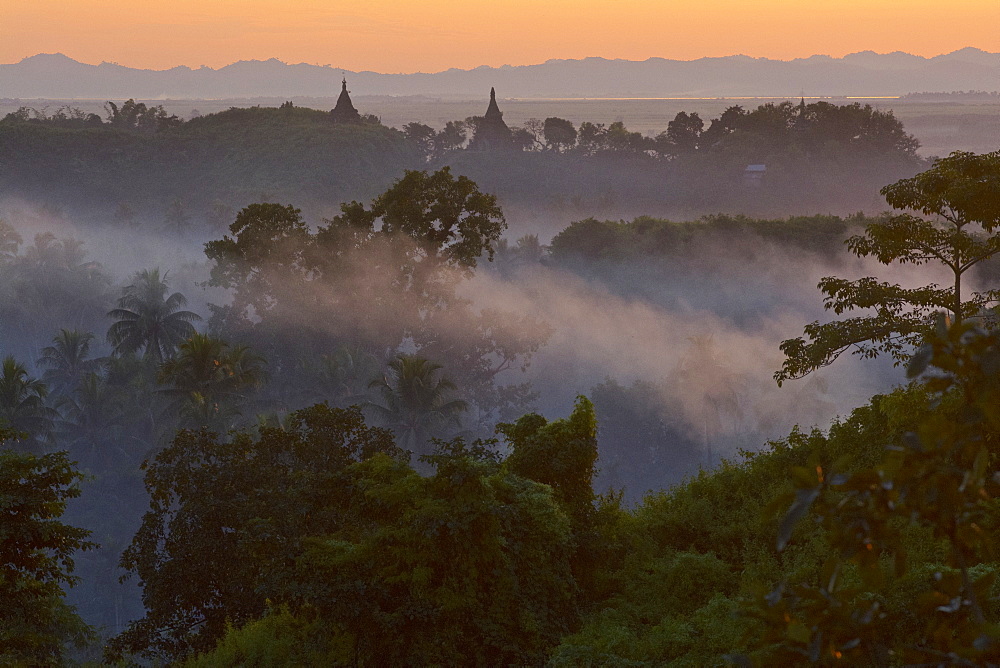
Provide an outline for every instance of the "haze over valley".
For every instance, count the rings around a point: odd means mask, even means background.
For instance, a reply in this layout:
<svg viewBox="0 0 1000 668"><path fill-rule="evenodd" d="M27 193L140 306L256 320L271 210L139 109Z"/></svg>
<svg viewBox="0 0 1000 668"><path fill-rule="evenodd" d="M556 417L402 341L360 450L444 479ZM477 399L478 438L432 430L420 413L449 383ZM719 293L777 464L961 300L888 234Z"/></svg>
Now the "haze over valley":
<svg viewBox="0 0 1000 668"><path fill-rule="evenodd" d="M424 19L374 3L361 16L307 0L264 22L255 3L237 17L220 2L175 1L166 9L132 7L106 52L122 64L25 51L24 40L50 47L27 6L10 15L24 29L0 49L0 76L0 602L0 665L520 665L526 666L879 665L996 665L1000 660L998 554L1000 355L1000 42L960 48L941 23L941 41L900 37L886 27L876 53L848 35L836 55L719 55L688 57L677 27L673 52L642 37L663 8L623 4L650 59L608 44L624 30L581 23L585 2L563 18L580 31L571 50L552 32L549 61L469 68L459 46L482 58L505 39L518 51L506 14L470 6L457 16L428 1ZM70 54L90 49L104 29L71 7L51 24ZM783 14L763 0L752 19L763 43L776 44L806 9ZM164 66L162 35L176 38L215 67ZM330 52L355 69L291 61L332 35ZM365 35L389 73L366 71L346 33ZM447 55L465 66L411 73ZM262 34L284 58L255 59ZM578 57L577 43L629 58ZM538 26L551 26L551 9L532 8ZM146 61L133 56L140 35L150 41ZM728 26L718 2L702 9ZM817 9L810 25L834 24Z"/></svg>

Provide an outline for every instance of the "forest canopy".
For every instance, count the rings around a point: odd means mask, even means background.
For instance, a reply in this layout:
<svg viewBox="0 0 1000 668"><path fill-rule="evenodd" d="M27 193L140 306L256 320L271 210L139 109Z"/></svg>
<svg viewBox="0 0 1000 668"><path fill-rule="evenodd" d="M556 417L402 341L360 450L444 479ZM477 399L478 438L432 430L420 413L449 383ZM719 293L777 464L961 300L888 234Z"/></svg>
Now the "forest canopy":
<svg viewBox="0 0 1000 668"><path fill-rule="evenodd" d="M811 209L843 211L846 202L862 201L867 208L881 185L917 173L923 162L916 154L918 143L891 112L856 103L768 103L751 110L733 105L714 119L701 119L697 113L679 112L661 131L645 135L628 129L623 122L584 121L577 125L563 118L532 119L510 130L510 151L477 151L474 140L479 117L450 120L440 129L415 121L397 130L370 116L357 123L333 123L328 112L294 106L237 108L184 120L166 114L162 107L132 101L107 105L105 118L66 107L50 113L25 107L0 120L0 188L7 192L72 208L82 217L162 229L182 237L205 226L213 233L222 230L237 210L262 199L297 202L306 211L323 212L345 201L371 199L410 169L451 167L501 197L503 205L587 215L629 209L634 215L731 210L753 213ZM747 177L747 165L764 165L763 179Z"/></svg>
<svg viewBox="0 0 1000 668"><path fill-rule="evenodd" d="M335 124L327 113L295 107L237 109L183 121L131 100L108 107L106 120L62 110L51 116L20 112L0 121L4 186L24 197L39 195L39 173L71 200L81 193L104 208L108 230L205 242L196 261L115 271L89 258L80 240L0 221L0 439L0 497L16 521L0 528L19 625L0 629L0 646L13 663L99 660L212 665L294 662L310 665L777 665L996 661L996 372L998 345L992 319L998 165L995 155L954 154L925 167L898 119L871 106L787 103L727 109L717 120L679 113L660 134L644 137L621 124L574 123L553 117L511 129L509 151L477 150L486 117L394 130L371 118ZM834 312L868 308L893 318L861 333L914 334L886 350L908 366L909 384L883 390L822 430L785 426L787 415L833 415L840 406L815 375L784 396L759 369L771 364L759 343L802 311L781 301L803 275L870 257L883 264L940 261L955 269L955 289L827 278L820 283ZM848 189L879 186L894 213L767 218L721 213L676 218L580 216L546 242L536 234L510 240L504 193L573 198L582 188L614 210L618 198L735 203L835 182ZM785 345L787 379L817 370L853 340L800 354L814 339ZM602 357L630 360L630 372L597 375ZM961 286L974 281L986 288L963 302ZM137 212L150 201L162 208L155 222ZM775 286L773 294L753 294L758 280ZM544 401L555 385L569 400Z"/></svg>

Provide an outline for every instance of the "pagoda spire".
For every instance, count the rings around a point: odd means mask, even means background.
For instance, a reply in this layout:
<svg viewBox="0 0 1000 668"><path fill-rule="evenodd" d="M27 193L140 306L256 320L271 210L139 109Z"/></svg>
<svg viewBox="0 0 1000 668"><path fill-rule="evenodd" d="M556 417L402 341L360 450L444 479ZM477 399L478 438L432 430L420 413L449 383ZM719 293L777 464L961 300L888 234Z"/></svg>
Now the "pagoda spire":
<svg viewBox="0 0 1000 668"><path fill-rule="evenodd" d="M342 90L340 94L335 107L331 112L334 122L343 123L354 123L361 122L361 118L359 113L354 106L350 98L345 75L342 81Z"/></svg>
<svg viewBox="0 0 1000 668"><path fill-rule="evenodd" d="M476 127L469 148L473 150L500 151L511 150L513 146L511 132L503 119L503 115L497 103L495 88L491 87L489 104L486 112L481 121Z"/></svg>
<svg viewBox="0 0 1000 668"><path fill-rule="evenodd" d="M502 113L499 109L496 99L495 88L491 86L489 106L484 116L487 121L503 123L502 118Z"/></svg>

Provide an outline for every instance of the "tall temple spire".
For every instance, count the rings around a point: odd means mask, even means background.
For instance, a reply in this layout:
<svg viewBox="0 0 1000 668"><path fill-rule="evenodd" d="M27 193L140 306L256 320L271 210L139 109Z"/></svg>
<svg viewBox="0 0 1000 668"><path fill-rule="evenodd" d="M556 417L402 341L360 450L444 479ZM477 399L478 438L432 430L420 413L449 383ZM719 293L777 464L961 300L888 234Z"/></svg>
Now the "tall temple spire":
<svg viewBox="0 0 1000 668"><path fill-rule="evenodd" d="M491 87L490 96L490 101L486 112L484 118L490 121L503 123L502 118L503 114L500 110L496 101L495 88Z"/></svg>
<svg viewBox="0 0 1000 668"><path fill-rule="evenodd" d="M359 113L353 105L347 87L346 76L344 76L342 83L342 90L338 99L335 107L331 112L334 122L343 123L354 123L361 122L361 118Z"/></svg>
<svg viewBox="0 0 1000 668"><path fill-rule="evenodd" d="M803 128L808 125L807 112L807 108L803 95L800 100L800 104L796 106L797 114L793 122L794 126L798 128Z"/></svg>
<svg viewBox="0 0 1000 668"><path fill-rule="evenodd" d="M511 132L503 119L503 114L500 110L496 100L495 88L491 87L489 104L486 112L481 121L475 129L474 135L468 147L473 150L496 151L511 150L513 146Z"/></svg>

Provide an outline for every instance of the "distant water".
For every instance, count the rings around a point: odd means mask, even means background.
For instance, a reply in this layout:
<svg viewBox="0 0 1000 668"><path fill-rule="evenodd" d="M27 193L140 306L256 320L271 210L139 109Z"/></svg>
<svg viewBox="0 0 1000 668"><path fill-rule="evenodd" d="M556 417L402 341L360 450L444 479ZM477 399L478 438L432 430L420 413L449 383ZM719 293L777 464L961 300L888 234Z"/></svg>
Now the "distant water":
<svg viewBox="0 0 1000 668"><path fill-rule="evenodd" d="M517 102L525 102L538 101L543 102L604 101L697 101L762 100L779 100L783 101L797 99L802 96L726 96L722 97L561 97L541 98L537 97L523 98L505 98L506 101ZM811 96L805 99L810 102L821 100L896 100L903 96Z"/></svg>

